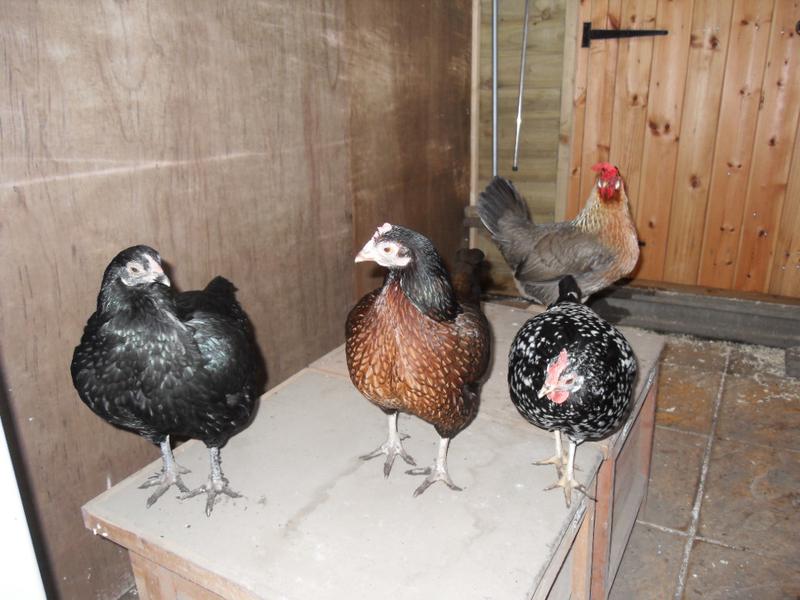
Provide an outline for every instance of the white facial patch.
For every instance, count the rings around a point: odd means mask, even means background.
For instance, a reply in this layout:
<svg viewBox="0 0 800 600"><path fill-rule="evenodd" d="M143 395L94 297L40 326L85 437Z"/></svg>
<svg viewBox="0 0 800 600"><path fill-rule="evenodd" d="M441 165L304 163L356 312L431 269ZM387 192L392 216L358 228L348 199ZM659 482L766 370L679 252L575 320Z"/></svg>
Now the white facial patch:
<svg viewBox="0 0 800 600"><path fill-rule="evenodd" d="M146 255L145 257L151 271L158 273L163 273L163 270L160 264L150 255Z"/></svg>

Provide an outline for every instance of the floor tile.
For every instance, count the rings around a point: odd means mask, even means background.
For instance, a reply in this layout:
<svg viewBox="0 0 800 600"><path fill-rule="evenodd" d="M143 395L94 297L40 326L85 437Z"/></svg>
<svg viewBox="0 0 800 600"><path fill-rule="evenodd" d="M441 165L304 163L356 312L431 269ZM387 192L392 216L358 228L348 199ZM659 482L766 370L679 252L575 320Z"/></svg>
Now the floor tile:
<svg viewBox="0 0 800 600"><path fill-rule="evenodd" d="M734 440L800 450L800 380L767 374L750 377L732 374L727 376L725 384L717 429L718 436Z"/></svg>
<svg viewBox="0 0 800 600"><path fill-rule="evenodd" d="M692 368L686 365L662 363L659 375L656 424L703 434L710 433L714 405L719 389L723 373Z"/></svg>
<svg viewBox="0 0 800 600"><path fill-rule="evenodd" d="M708 437L683 433L659 427L655 429L650 481L646 503L640 514L640 520L679 530L687 530L691 520L691 513L699 482L704 451Z"/></svg>
<svg viewBox="0 0 800 600"><path fill-rule="evenodd" d="M714 440L699 520L698 535L730 545L750 549L764 555L786 561L797 561L800 551L800 454L783 450L776 444L774 449L723 440Z"/></svg>
<svg viewBox="0 0 800 600"><path fill-rule="evenodd" d="M728 372L743 375L770 374L782 377L785 376L785 352L784 348L779 348L742 344L732 344Z"/></svg>
<svg viewBox="0 0 800 600"><path fill-rule="evenodd" d="M691 366L699 369L723 372L725 364L725 359L730 345L726 342L703 340L689 336L679 335L668 335L666 339L666 345L662 357L662 362L669 364Z"/></svg>
<svg viewBox="0 0 800 600"><path fill-rule="evenodd" d="M727 548L697 540L692 548L684 593L684 600L776 600L795 599L800 597L800 571L795 563L785 563L761 556L752 552Z"/></svg>
<svg viewBox="0 0 800 600"><path fill-rule="evenodd" d="M662 600L673 596L681 563L685 538L671 534L637 523L634 527L629 543L623 557L609 596L609 600Z"/></svg>

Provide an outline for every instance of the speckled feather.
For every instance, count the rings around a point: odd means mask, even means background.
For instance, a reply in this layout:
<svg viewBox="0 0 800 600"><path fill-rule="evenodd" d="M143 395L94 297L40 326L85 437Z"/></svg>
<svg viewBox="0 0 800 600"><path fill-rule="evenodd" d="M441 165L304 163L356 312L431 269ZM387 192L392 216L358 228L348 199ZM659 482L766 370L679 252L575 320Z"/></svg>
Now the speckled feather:
<svg viewBox="0 0 800 600"><path fill-rule="evenodd" d="M200 439L210 446L221 446L248 422L257 396L255 377L256 367L255 353L246 318L233 294L234 286L222 278L215 278L204 291L174 294L171 288L158 283L129 288L117 281L104 282L97 310L89 319L80 343L75 349L71 369L74 384L81 398L94 412L114 425L136 432L155 443L160 443L168 435Z"/></svg>
<svg viewBox="0 0 800 600"><path fill-rule="evenodd" d="M617 431L622 425L630 410L633 384L637 370L637 363L630 344L620 332L587 307L575 301L580 294L567 298L562 292L560 300L543 313L528 320L517 334L510 349L508 379L512 402L529 422L548 431L559 430L575 442L603 439ZM545 382L548 365L557 359L562 349L566 349L570 357L570 364L576 374L584 378L581 388L571 393L565 402L557 404L545 396L539 398L538 393Z"/></svg>
<svg viewBox="0 0 800 600"><path fill-rule="evenodd" d="M479 384L488 367L489 351L489 327L485 317L475 305L457 303L449 280L441 265L437 265L435 277L430 278L407 272L403 281L396 271L390 271L383 287L364 296L348 315L346 327L346 356L351 379L359 391L372 402L386 411L399 411L412 414L433 425L441 437L451 438L468 425L477 413ZM423 294L431 307L411 300L405 290L412 294ZM424 260L439 261L438 254Z"/></svg>

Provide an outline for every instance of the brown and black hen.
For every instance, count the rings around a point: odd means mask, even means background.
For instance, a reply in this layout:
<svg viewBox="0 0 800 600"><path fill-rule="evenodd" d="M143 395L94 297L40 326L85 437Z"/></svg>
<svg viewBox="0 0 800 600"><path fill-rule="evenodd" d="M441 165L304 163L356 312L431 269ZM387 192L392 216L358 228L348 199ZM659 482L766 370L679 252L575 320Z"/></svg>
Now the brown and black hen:
<svg viewBox="0 0 800 600"><path fill-rule="evenodd" d="M398 412L410 413L433 425L441 439L437 458L431 467L412 469L407 473L428 475L414 493L416 497L437 481L444 481L451 489L460 490L448 475L446 459L450 440L467 426L477 414L480 384L488 366L490 342L489 326L477 303L459 303L449 275L432 243L424 236L414 231L387 223L380 227L358 254L355 261L373 261L388 269L383 286L363 297L348 315L346 326L346 356L351 379L358 390L388 415L389 435L387 441L370 454L360 457L365 460L385 454L384 475L388 477L394 460L398 455L411 465L416 464L403 448L402 439L397 430Z"/></svg>

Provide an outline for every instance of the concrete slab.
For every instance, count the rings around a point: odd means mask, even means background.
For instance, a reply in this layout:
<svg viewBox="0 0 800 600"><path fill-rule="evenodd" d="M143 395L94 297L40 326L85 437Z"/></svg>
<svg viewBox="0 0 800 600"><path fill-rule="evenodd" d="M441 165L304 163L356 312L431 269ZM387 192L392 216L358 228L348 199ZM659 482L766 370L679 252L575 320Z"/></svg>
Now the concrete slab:
<svg viewBox="0 0 800 600"><path fill-rule="evenodd" d="M229 442L222 452L224 473L245 498L222 500L208 519L203 513L204 497L181 502L169 493L150 509L144 508L148 491L136 487L160 465L156 461L84 506L85 520L98 533L148 556L178 556L187 573L203 573L203 580L215 582L209 589L226 590L229 583L236 584L236 596L301 599L354 598L528 598L533 594L555 550L588 500L579 496L568 510L559 491L541 491L555 480L555 469L531 466L531 460L552 454L551 441L521 419L509 423L486 410L452 442L450 456L451 476L465 491L456 493L437 483L417 499L411 496L420 479L405 474L398 463L388 480L383 479L381 459L365 462L356 458L385 440L386 420L382 413L364 399L343 376L306 369L264 396L254 424ZM420 465L428 464L436 454L437 438L433 428L415 418L404 417L399 428L411 435L405 446ZM199 442L188 442L175 451L179 462L193 471L183 479L190 487L204 482L208 470L206 448ZM602 456L598 449L589 445L578 450L579 479L586 484L596 475Z"/></svg>

